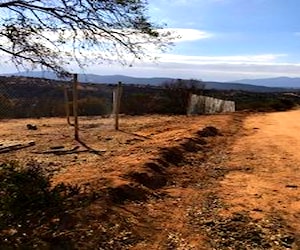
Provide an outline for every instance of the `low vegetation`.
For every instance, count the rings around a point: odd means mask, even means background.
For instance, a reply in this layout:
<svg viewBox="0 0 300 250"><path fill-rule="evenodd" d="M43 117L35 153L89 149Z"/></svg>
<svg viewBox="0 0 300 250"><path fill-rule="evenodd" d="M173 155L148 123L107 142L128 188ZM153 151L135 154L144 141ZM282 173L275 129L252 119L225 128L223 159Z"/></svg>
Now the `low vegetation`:
<svg viewBox="0 0 300 250"><path fill-rule="evenodd" d="M79 188L75 186L66 185L62 183L55 186L51 186L51 174L36 163L32 162L22 167L15 163L3 163L0 167L0 192L1 196L0 203L0 249L17 249L22 246L24 249L28 249L42 247L45 243L41 238L41 233L45 238L57 229L57 222L73 211L72 202L75 196L79 194Z"/></svg>
<svg viewBox="0 0 300 250"><path fill-rule="evenodd" d="M193 80L175 80L177 81L163 83L162 86L136 85L124 85L123 90L121 112L127 114L133 115L152 114L186 114L187 105L190 93L200 94L236 102L236 110L267 111L282 111L291 109L300 103L299 93L259 93L239 91L232 90L228 91L208 90L204 89L205 83ZM60 117L65 115L64 95L63 90L65 86L70 87L68 82L63 82L45 79L12 77L0 77L0 118L52 117ZM108 84L95 84L85 83L80 85L79 98L79 115L109 115L112 111L112 92L116 85ZM69 92L70 106L72 100L71 89Z"/></svg>

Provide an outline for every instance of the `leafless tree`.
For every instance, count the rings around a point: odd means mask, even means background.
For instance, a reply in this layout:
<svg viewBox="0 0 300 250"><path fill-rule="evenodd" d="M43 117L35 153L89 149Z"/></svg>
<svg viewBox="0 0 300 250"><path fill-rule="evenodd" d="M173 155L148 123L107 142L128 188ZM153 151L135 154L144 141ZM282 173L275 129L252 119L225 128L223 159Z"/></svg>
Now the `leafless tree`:
<svg viewBox="0 0 300 250"><path fill-rule="evenodd" d="M165 91L165 95L168 97L169 101L168 105L170 108L170 112L177 114L186 114L186 112L190 102L190 98L191 94L202 94L205 88L205 83L200 80L191 79L187 80L179 79L173 79L162 83L162 85Z"/></svg>
<svg viewBox="0 0 300 250"><path fill-rule="evenodd" d="M128 63L128 57L139 59L150 55L149 50L156 49L163 50L170 45L170 33L165 31L163 27L152 22L147 14L147 8L148 4L146 0L22 0L0 0L0 51L11 56L12 60L16 66L41 66L52 70L58 74L63 75L67 73L66 66L74 59L82 68L93 58L99 62L116 60L122 63Z"/></svg>

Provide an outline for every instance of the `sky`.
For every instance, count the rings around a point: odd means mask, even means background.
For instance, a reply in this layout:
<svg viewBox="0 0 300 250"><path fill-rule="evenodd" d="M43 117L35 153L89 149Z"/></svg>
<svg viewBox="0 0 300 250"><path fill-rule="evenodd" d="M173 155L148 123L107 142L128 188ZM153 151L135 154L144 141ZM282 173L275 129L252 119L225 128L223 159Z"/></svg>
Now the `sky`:
<svg viewBox="0 0 300 250"><path fill-rule="evenodd" d="M164 54L160 54L156 62L143 61L137 62L130 67L118 65L91 65L81 73L91 73L105 75L120 74L139 77L167 77L200 79L206 81L232 81L242 79L277 77L283 76L300 77L300 19L299 15L300 5L300 0L171 0L149 0L149 15L154 22L167 24L167 28L182 37L175 40L175 45ZM16 71L9 63L1 66L2 73Z"/></svg>

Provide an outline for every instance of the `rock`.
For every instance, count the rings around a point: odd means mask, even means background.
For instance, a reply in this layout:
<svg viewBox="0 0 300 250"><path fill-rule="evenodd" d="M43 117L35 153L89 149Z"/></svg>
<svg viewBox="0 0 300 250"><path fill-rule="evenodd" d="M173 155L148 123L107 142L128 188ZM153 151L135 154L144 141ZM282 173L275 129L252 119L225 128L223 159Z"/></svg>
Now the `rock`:
<svg viewBox="0 0 300 250"><path fill-rule="evenodd" d="M293 242L294 244L295 238L293 236L287 235L289 236L285 236L280 239L283 246L288 248L292 248Z"/></svg>
<svg viewBox="0 0 300 250"><path fill-rule="evenodd" d="M26 125L28 130L37 130L37 126L33 124L28 124Z"/></svg>

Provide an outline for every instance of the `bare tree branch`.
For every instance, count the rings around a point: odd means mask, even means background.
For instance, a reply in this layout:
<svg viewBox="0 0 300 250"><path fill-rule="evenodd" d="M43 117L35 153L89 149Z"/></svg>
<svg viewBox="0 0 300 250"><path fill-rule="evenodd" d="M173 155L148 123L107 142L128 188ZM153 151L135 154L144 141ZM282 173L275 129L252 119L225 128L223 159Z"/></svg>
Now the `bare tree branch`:
<svg viewBox="0 0 300 250"><path fill-rule="evenodd" d="M151 55L147 49L149 45L159 50L163 50L171 44L169 32L163 32L162 27L151 22L147 15L147 0L57 0L53 1L41 0L18 0L14 1L0 1L0 23L0 51L10 55L15 63L20 65L28 63L45 67L53 70L57 73L66 73L65 66L72 60L83 66L86 60L90 60L86 55L88 51L98 52L96 56L100 62L117 59L120 63L128 63L127 59L130 54L136 59Z"/></svg>

